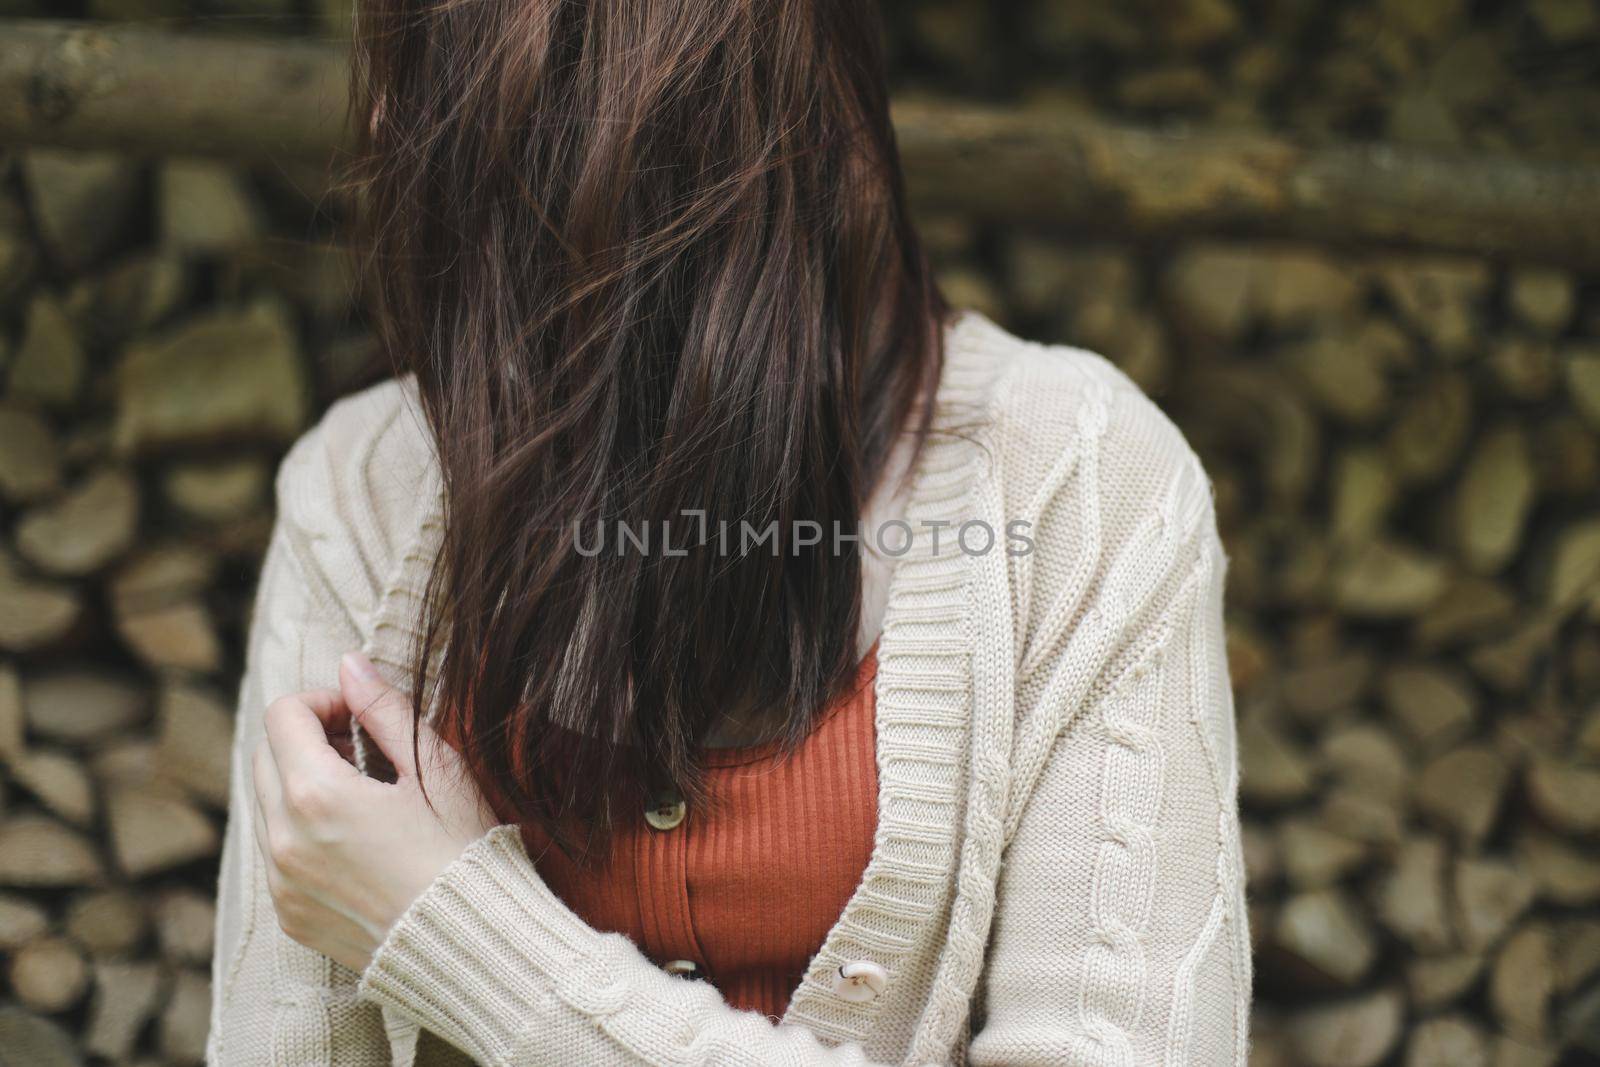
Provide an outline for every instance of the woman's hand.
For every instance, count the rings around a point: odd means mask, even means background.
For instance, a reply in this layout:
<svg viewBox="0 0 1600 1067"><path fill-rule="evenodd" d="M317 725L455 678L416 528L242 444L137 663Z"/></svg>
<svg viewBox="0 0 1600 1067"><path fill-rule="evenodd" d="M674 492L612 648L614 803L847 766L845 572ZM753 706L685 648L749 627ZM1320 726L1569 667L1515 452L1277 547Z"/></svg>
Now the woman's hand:
<svg viewBox="0 0 1600 1067"><path fill-rule="evenodd" d="M411 705L408 696L388 686L365 657L351 652L341 662L339 692L321 690L280 698L265 711L266 737L254 754L256 840L267 864L269 886L280 926L288 936L358 972L364 970L392 926L443 870L497 821L463 768L458 753L424 725L416 744L429 799L424 799L413 754ZM396 767L399 779L391 785L362 775L340 752L337 739L347 736L354 720Z"/></svg>

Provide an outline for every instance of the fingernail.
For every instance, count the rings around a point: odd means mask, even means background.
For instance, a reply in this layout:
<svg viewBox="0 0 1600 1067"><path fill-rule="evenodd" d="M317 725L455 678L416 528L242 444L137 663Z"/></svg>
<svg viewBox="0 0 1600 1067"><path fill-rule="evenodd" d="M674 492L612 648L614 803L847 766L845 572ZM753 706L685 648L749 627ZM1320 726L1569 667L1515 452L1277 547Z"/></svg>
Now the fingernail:
<svg viewBox="0 0 1600 1067"><path fill-rule="evenodd" d="M365 655L358 651L352 651L344 654L342 660L345 667L356 677L361 681L373 684L382 684L382 678L372 663Z"/></svg>

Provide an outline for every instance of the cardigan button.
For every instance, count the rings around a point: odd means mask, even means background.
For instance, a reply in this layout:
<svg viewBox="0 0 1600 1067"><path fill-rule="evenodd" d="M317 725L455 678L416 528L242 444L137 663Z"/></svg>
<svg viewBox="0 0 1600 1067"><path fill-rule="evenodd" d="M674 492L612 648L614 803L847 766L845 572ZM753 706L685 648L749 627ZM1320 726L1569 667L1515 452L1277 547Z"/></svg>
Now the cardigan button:
<svg viewBox="0 0 1600 1067"><path fill-rule="evenodd" d="M851 1003L867 1003L876 998L887 987L888 975L884 968L870 961L851 961L842 965L835 974L832 991L842 999Z"/></svg>
<svg viewBox="0 0 1600 1067"><path fill-rule="evenodd" d="M696 979L700 977L700 967L693 961L679 959L670 961L662 965L665 972L676 977L681 977L691 979Z"/></svg>
<svg viewBox="0 0 1600 1067"><path fill-rule="evenodd" d="M649 826L658 831L669 831L681 825L686 816L687 807L682 798L672 793L659 793L651 798L645 812L645 817Z"/></svg>

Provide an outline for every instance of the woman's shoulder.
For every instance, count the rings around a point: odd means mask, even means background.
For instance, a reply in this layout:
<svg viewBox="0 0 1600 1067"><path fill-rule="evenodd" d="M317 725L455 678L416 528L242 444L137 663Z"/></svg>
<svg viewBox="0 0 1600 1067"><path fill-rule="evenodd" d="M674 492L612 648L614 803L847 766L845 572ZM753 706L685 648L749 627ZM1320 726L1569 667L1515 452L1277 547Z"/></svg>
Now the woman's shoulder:
<svg viewBox="0 0 1600 1067"><path fill-rule="evenodd" d="M294 444L279 466L276 482L279 525L293 545L328 569L360 565L381 570L406 549L406 541L437 494L437 456L414 379L407 377L383 381L337 400Z"/></svg>
<svg viewBox="0 0 1600 1067"><path fill-rule="evenodd" d="M1044 344L1017 337L981 316L968 312L953 335L957 360L976 360L989 366L985 444L1009 515L1051 522L1096 522L1101 548L1110 548L1133 537L1140 528L1162 518L1175 525L1191 524L1211 503L1211 481L1187 437L1162 407L1116 364L1097 352L1067 344Z"/></svg>
<svg viewBox="0 0 1600 1067"><path fill-rule="evenodd" d="M1154 399L1106 357L1079 347L1030 343L986 326L988 354L997 362L983 435L990 498L1002 508L1005 523L1024 522L1031 551L1006 567L1012 616L1008 627L1019 643L1014 653L1025 691L1037 696L1047 678L1103 679L1108 687L1129 667L1143 662L1171 635L1170 621L1221 586L1206 579L1227 568L1218 530L1212 481L1183 432ZM1062 705L1018 699L1018 727L1051 738L1063 726Z"/></svg>

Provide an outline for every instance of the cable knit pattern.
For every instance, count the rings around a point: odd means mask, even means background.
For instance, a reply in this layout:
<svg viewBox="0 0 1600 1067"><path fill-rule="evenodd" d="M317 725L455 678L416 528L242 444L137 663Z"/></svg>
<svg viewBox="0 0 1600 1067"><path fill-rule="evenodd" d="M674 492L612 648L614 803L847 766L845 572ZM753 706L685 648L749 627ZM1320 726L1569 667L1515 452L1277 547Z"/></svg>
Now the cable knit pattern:
<svg viewBox="0 0 1600 1067"><path fill-rule="evenodd" d="M791 1000L781 1024L730 1008L710 985L668 977L622 936L593 931L543 885L513 829L501 827L473 846L407 911L352 992L352 976L288 943L273 922L252 843L239 753L221 898L211 1060L221 1064L442 1063L462 1053L485 1065L852 1064L1245 1064L1251 977L1235 797L1237 773L1221 610L1227 560L1217 535L1208 478L1179 432L1124 374L1094 353L1025 343L971 312L951 323L933 430L915 473L906 516L918 536L891 579L876 681L879 826L865 874ZM259 732L261 711L270 695L332 682L339 653L359 643L395 681L404 680L427 570L443 530L437 471L411 383L388 383L340 404L291 453L280 476L280 522L262 582L240 710L240 754ZM858 1004L833 992L841 964L875 962L889 977L882 995ZM961 524L977 519L998 533L996 550L972 556L955 549ZM1035 551L1011 557L1003 537L1011 522L1024 522Z"/></svg>

